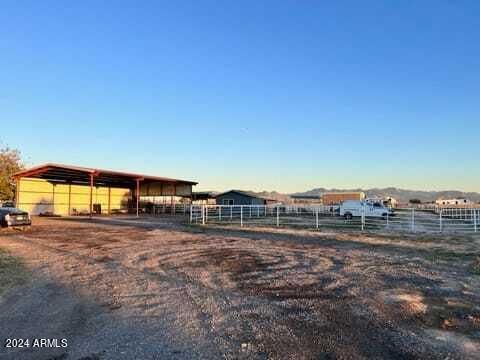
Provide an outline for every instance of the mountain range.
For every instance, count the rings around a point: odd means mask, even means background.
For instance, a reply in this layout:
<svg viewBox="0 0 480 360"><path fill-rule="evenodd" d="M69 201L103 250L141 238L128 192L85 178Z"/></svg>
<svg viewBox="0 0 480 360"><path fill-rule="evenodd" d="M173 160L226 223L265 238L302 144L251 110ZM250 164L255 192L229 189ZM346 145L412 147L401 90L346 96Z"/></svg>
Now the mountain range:
<svg viewBox="0 0 480 360"><path fill-rule="evenodd" d="M401 189L393 187L387 188L355 189L337 189L315 188L311 190L303 192L299 192L292 194L281 194L283 193L265 191L256 193L261 196L281 201L287 201L290 199L290 195L299 195L318 196L326 192L336 192L359 191L365 192L366 196L372 198L390 196L402 203L407 203L412 199L417 199L425 203L432 202L440 198L450 199L455 198L466 198L476 203L480 203L480 193L474 192L464 192L455 190L441 191L425 191Z"/></svg>

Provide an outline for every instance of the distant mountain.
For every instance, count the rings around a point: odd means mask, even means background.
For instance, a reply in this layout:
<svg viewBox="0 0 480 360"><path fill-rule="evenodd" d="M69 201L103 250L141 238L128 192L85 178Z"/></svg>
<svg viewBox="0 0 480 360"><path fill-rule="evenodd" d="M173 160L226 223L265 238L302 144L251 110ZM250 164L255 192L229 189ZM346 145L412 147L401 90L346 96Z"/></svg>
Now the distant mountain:
<svg viewBox="0 0 480 360"><path fill-rule="evenodd" d="M270 199L276 200L282 202L287 203L291 201L289 194L285 194L274 191L272 192L267 191L264 191L260 192L253 192L259 196Z"/></svg>
<svg viewBox="0 0 480 360"><path fill-rule="evenodd" d="M465 192L452 190L448 191L424 191L401 189L393 187L381 188L363 189L359 188L353 189L338 189L316 188L308 191L291 194L286 194L273 191L260 191L262 192L247 191L265 198L276 200L280 202L288 203L292 201L290 195L298 195L319 196L326 192L342 192L361 191L365 192L366 196L370 198L391 196L401 203L407 203L412 199L418 199L424 203L434 202L436 200L440 198L450 199L455 198L466 198L476 203L480 203L480 193L474 192Z"/></svg>
<svg viewBox="0 0 480 360"><path fill-rule="evenodd" d="M338 192L347 191L364 191L367 197L379 197L390 196L401 202L405 203L412 199L418 199L424 202L433 202L440 198L444 198L448 199L455 198L466 198L477 203L480 203L480 193L472 192L465 192L452 190L450 191L423 191L400 189L393 187L387 188L357 189L351 189L347 190L343 189L336 189L316 188L309 191L296 193L293 195L320 195L325 192L338 191Z"/></svg>

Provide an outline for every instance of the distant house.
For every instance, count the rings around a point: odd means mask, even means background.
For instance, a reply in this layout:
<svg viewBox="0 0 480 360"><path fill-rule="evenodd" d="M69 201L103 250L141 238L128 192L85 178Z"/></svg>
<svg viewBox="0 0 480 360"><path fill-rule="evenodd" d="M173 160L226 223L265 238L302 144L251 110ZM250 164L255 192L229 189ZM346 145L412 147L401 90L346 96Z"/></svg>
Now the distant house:
<svg viewBox="0 0 480 360"><path fill-rule="evenodd" d="M343 201L352 200L356 200L360 201L365 199L365 193L363 192L327 192L322 195L322 203L325 205L337 205L343 202Z"/></svg>
<svg viewBox="0 0 480 360"><path fill-rule="evenodd" d="M251 192L239 190L231 190L226 192L215 195L217 205L266 205L278 203L278 201L273 199L269 199L255 194Z"/></svg>
<svg viewBox="0 0 480 360"><path fill-rule="evenodd" d="M317 204L321 203L322 199L323 198L319 195L290 195L290 197L296 205L297 204Z"/></svg>
<svg viewBox="0 0 480 360"><path fill-rule="evenodd" d="M435 201L436 205L441 206L458 206L463 205L461 206L471 205L474 203L468 199L464 198L455 198L453 199L439 199Z"/></svg>

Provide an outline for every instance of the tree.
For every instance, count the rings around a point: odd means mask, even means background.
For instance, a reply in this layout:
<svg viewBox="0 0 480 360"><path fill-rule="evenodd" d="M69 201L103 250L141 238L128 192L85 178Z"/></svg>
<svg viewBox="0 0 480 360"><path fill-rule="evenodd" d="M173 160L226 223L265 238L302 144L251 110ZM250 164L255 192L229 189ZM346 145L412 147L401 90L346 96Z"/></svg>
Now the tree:
<svg viewBox="0 0 480 360"><path fill-rule="evenodd" d="M21 159L21 155L19 151L8 147L3 147L5 148L0 148L0 200L10 200L14 199L15 193L15 187L16 185L12 175L15 173L25 168Z"/></svg>
<svg viewBox="0 0 480 360"><path fill-rule="evenodd" d="M420 204L422 203L421 200L417 199L410 199L409 202L411 204Z"/></svg>

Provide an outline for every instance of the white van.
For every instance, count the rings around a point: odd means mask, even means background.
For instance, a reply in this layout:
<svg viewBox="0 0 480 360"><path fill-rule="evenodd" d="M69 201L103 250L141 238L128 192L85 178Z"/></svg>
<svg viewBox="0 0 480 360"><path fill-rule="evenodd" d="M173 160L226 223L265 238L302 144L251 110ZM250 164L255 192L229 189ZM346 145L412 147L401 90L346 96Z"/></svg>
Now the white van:
<svg viewBox="0 0 480 360"><path fill-rule="evenodd" d="M379 217L386 218L390 216L394 216L394 213L392 209L386 207L382 204L378 202L375 203L363 201L348 200L343 202L340 207L340 216L342 216L346 219L351 219L354 217L360 217L363 215L366 217Z"/></svg>

